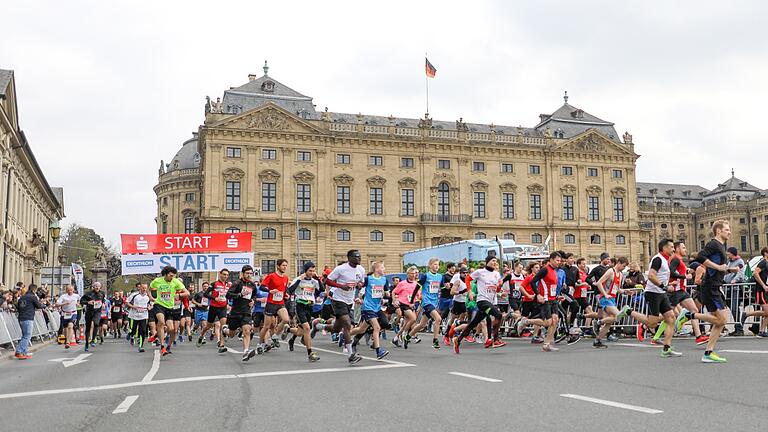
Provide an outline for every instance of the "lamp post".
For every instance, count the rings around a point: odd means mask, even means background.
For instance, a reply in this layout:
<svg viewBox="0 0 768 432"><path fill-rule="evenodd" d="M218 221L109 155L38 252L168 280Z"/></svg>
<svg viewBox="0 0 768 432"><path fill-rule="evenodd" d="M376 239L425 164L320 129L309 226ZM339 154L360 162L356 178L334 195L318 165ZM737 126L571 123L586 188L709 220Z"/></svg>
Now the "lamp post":
<svg viewBox="0 0 768 432"><path fill-rule="evenodd" d="M51 240L51 251L49 251L50 258L51 278L51 286L53 289L54 284L54 268L56 260L57 248L57 244L61 234L61 229L60 224L58 220L51 221L49 228L49 233ZM61 281L59 281L59 290L58 294L60 295L62 290ZM53 295L52 288L50 294Z"/></svg>

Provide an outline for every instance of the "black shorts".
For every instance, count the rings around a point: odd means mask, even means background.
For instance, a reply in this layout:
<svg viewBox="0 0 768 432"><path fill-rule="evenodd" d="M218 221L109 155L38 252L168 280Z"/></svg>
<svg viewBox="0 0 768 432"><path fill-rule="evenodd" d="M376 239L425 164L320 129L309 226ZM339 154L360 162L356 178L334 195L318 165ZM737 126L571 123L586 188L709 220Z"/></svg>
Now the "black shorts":
<svg viewBox="0 0 768 432"><path fill-rule="evenodd" d="M501 319L501 312L498 306L491 303L491 302L485 300L481 300L477 302L478 310L484 314L489 317L493 317L497 319Z"/></svg>
<svg viewBox="0 0 768 432"><path fill-rule="evenodd" d="M285 306L288 312L289 316L289 318L293 319L296 316L297 312L297 306L298 302L294 301L286 300L285 302Z"/></svg>
<svg viewBox="0 0 768 432"><path fill-rule="evenodd" d="M264 314L267 316L275 316L277 315L279 310L285 308L285 304L266 303L265 308Z"/></svg>
<svg viewBox="0 0 768 432"><path fill-rule="evenodd" d="M510 305L508 304L498 304L498 309L503 313L508 313L508 312L510 309Z"/></svg>
<svg viewBox="0 0 768 432"><path fill-rule="evenodd" d="M331 304L333 311L333 315L337 318L339 318L346 315L350 315L351 310L352 306L344 302L333 300Z"/></svg>
<svg viewBox="0 0 768 432"><path fill-rule="evenodd" d="M182 309L172 309L171 312L171 319L175 321L180 321L182 317ZM167 315L166 318L167 319L168 319Z"/></svg>
<svg viewBox="0 0 768 432"><path fill-rule="evenodd" d="M451 311L452 314L456 317L467 312L466 305L466 303L457 301L454 300Z"/></svg>
<svg viewBox="0 0 768 432"><path fill-rule="evenodd" d="M753 304L758 305L763 305L768 304L766 301L766 292L762 288L757 285L756 284L756 288L754 292Z"/></svg>
<svg viewBox="0 0 768 432"><path fill-rule="evenodd" d="M710 312L715 312L719 310L726 310L726 303L722 293L718 287L712 287L702 286L699 295L699 299L703 306Z"/></svg>
<svg viewBox="0 0 768 432"><path fill-rule="evenodd" d="M296 302L296 315L299 325L306 323L311 323L312 319L312 314L313 304L307 304Z"/></svg>
<svg viewBox="0 0 768 432"><path fill-rule="evenodd" d="M324 304L322 307L320 314L320 318L327 321L333 317L333 309L331 304L330 303L328 304Z"/></svg>
<svg viewBox="0 0 768 432"><path fill-rule="evenodd" d="M264 313L262 312L254 312L252 313L253 325L255 327L261 327L264 321Z"/></svg>
<svg viewBox="0 0 768 432"><path fill-rule="evenodd" d="M538 317L540 314L540 310L539 303L534 301L529 302L522 302L522 306L521 311L522 316L533 319Z"/></svg>
<svg viewBox="0 0 768 432"><path fill-rule="evenodd" d="M112 313L111 317L111 321L115 324L118 320L122 320L123 318L123 317L122 313Z"/></svg>
<svg viewBox="0 0 768 432"><path fill-rule="evenodd" d="M644 297L648 307L648 316L657 316L662 315L674 308L671 305L668 296L665 294L646 291L644 293Z"/></svg>
<svg viewBox="0 0 768 432"><path fill-rule="evenodd" d="M403 303L400 303L399 306L400 309L403 314L407 311L413 311L413 307L411 305L407 305Z"/></svg>
<svg viewBox="0 0 768 432"><path fill-rule="evenodd" d="M588 301L587 298L583 297L581 298L574 298L575 301L579 307L581 311L586 311L586 309L590 306Z"/></svg>
<svg viewBox="0 0 768 432"><path fill-rule="evenodd" d="M170 320L174 320L173 315L173 310L165 307L158 304L155 304L152 310L151 316L156 316L159 314L163 314L166 321Z"/></svg>
<svg viewBox="0 0 768 432"><path fill-rule="evenodd" d="M210 306L208 311L207 322L213 323L222 319L227 319L227 307L218 307Z"/></svg>
<svg viewBox="0 0 768 432"><path fill-rule="evenodd" d="M245 314L235 314L227 316L227 325L230 330L235 330L245 325L253 325L253 319L251 315Z"/></svg>
<svg viewBox="0 0 768 432"><path fill-rule="evenodd" d="M193 317L193 313L188 309L183 309L182 317L187 318L191 318Z"/></svg>
<svg viewBox="0 0 768 432"><path fill-rule="evenodd" d="M544 320L548 320L552 318L552 317L556 312L556 304L551 302L546 302L544 303L539 303L539 312L540 318Z"/></svg>
<svg viewBox="0 0 768 432"><path fill-rule="evenodd" d="M676 291L671 293L666 293L669 300L670 304L673 308L687 299L692 298L685 290Z"/></svg>

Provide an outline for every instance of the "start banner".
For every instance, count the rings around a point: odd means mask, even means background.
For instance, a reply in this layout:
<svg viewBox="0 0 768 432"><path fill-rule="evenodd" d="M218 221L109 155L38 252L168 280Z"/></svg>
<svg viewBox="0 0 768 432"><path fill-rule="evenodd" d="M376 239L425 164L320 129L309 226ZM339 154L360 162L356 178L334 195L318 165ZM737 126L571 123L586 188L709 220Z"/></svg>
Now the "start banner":
<svg viewBox="0 0 768 432"><path fill-rule="evenodd" d="M169 265L175 267L180 273L201 272L217 272L223 268L227 268L233 272L239 272L244 265L254 266L254 253L210 253L208 254L163 254L123 255L121 259L122 267L122 275L155 274L159 274L162 268Z"/></svg>
<svg viewBox="0 0 768 432"><path fill-rule="evenodd" d="M213 252L252 252L252 233L247 232L239 233L204 233L182 234L121 234L122 254L151 253L190 253Z"/></svg>

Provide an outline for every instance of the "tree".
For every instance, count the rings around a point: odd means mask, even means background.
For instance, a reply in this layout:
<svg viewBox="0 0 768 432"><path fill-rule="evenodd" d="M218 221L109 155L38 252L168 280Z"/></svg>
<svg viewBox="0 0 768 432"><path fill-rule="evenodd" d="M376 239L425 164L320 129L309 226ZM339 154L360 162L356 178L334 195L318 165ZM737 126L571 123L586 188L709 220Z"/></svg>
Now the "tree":
<svg viewBox="0 0 768 432"><path fill-rule="evenodd" d="M97 263L96 254L99 248L103 248L107 253L107 263L110 270L108 274L109 277L106 289L109 289L116 277L120 275L120 264L118 259L116 265L113 257L117 256L115 248L106 245L103 238L91 228L74 223L65 229L62 238L60 247L61 253L67 257L68 261L82 263L84 270L84 282L86 286L90 286L92 282L92 275L90 270Z"/></svg>

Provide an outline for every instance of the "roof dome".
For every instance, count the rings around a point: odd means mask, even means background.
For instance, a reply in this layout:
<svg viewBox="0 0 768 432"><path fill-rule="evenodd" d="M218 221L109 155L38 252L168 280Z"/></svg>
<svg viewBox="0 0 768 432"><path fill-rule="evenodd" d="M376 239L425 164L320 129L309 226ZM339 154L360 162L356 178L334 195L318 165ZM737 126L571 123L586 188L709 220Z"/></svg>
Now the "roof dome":
<svg viewBox="0 0 768 432"><path fill-rule="evenodd" d="M193 132L193 137L184 142L181 149L176 154L170 162L171 163L166 164L166 172L168 172L179 169L183 169L198 168L200 164L200 156L198 152L198 134Z"/></svg>

